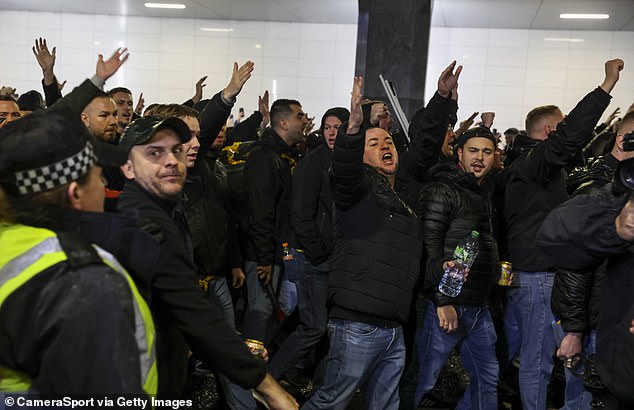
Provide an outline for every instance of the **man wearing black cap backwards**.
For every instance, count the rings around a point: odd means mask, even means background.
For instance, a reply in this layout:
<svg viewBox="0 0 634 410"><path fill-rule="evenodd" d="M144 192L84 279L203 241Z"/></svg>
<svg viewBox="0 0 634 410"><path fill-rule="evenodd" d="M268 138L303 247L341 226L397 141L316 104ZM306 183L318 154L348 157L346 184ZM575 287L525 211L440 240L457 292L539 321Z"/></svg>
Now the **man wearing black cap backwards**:
<svg viewBox="0 0 634 410"><path fill-rule="evenodd" d="M60 112L43 111L11 123L0 132L0 278L0 384L3 392L34 392L59 396L73 394L156 394L157 376L154 349L154 327L149 309L127 273L112 255L76 234L63 231L62 224L68 212L84 215L98 215L103 212L104 194L101 166L120 166L125 160L125 154L94 140L77 118Z"/></svg>
<svg viewBox="0 0 634 410"><path fill-rule="evenodd" d="M458 404L458 408L487 409L497 408L498 365L495 353L496 335L486 301L499 276L499 265L497 244L494 235L491 200L492 189L486 178L493 165L496 139L486 127L476 127L462 134L456 142L456 161L443 161L430 170L429 180L433 181L424 187L420 194L421 206L418 213L423 221L424 245L427 255L424 290L431 300L425 314L423 326L417 335L416 345L418 350L419 366L416 394L416 404L434 386L440 370L455 347L460 344L460 351L463 364L471 376L471 382L465 395ZM474 230L479 232L480 250L469 272L469 279L456 297L449 297L439 292L438 287L444 271L451 263L456 245Z"/></svg>
<svg viewBox="0 0 634 410"><path fill-rule="evenodd" d="M128 181L119 200L118 210L129 213L138 213L140 226L153 234L161 243L161 252L155 269L143 272L135 278L140 287L149 296L153 316L157 323L157 350L159 377L159 397L175 397L183 394L189 348L204 361L223 373L234 382L246 388L256 388L264 397L272 409L298 408L294 399L283 390L266 371L265 362L254 359L244 344L224 318L199 288L191 241L182 220L183 214L176 206L185 182L186 172L186 154L182 146L192 138L189 128L182 120L175 118L162 119L150 116L135 120L126 129L119 144L129 152L128 160L121 168Z"/></svg>

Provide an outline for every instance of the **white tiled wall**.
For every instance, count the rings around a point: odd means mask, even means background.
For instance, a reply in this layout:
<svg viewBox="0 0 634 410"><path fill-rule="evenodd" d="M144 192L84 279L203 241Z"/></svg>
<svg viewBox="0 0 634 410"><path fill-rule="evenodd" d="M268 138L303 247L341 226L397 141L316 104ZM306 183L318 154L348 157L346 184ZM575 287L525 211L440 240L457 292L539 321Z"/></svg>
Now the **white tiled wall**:
<svg viewBox="0 0 634 410"><path fill-rule="evenodd" d="M17 87L19 92L40 88L41 72L30 50L36 37L44 37L58 49L57 73L60 80L68 80L68 88L76 85L93 72L98 52L108 56L119 44L130 47L131 56L120 72L108 82L107 87L126 85L136 96L142 91L146 102L182 102L193 95L195 81L208 74L205 96L210 97L228 82L233 61L243 62L251 58L255 63L255 73L243 90L236 108L244 107L247 113L257 108L257 96L270 89L272 98L298 98L305 110L319 119L326 109L333 106L348 106L356 49L356 25L172 19L2 11L0 33L0 84ZM586 92L597 86L603 80L603 62L609 58L622 57L627 65L613 94L614 98L609 111L619 106L624 109L634 102L634 32L558 31L532 30L447 28L434 27L431 32L426 94L427 101L435 90L438 75L453 58L464 66L459 93L459 118L465 118L475 111L496 111L496 128L523 127L524 116L533 107L544 104L557 104L567 113ZM544 41L552 37L584 39L578 43ZM204 27L233 29L228 32L200 31Z"/></svg>
<svg viewBox="0 0 634 410"><path fill-rule="evenodd" d="M257 108L258 97L268 88L272 98L295 98L300 100L305 111L319 119L325 110L334 106L348 106L354 66L356 43L356 25L287 23L246 21L191 20L179 19L0 11L3 22L0 32L0 85L10 85L17 88L19 93L34 89L40 90L41 71L31 51L35 37L45 37L50 45L58 48L55 70L60 81L68 80L66 92L94 73L98 52L108 56L121 44L130 48L131 56L119 72L107 82L106 89L121 85L131 88L135 98L142 92L147 106L152 102L182 102L193 96L195 81L208 74L204 95L209 98L228 83L234 60L240 64L248 60L255 61L255 71L240 95L234 114L243 106L247 114ZM228 32L202 31L202 27L232 29Z"/></svg>
<svg viewBox="0 0 634 410"><path fill-rule="evenodd" d="M496 111L495 127L502 131L510 127L524 128L524 119L528 111L538 105L553 104L560 106L564 112L569 112L585 94L600 84L604 77L604 61L614 58L622 58L625 62L625 68L617 85L612 93L613 99L604 116L619 106L623 111L634 102L634 32L569 31L445 28L433 27L430 38L430 52L426 88L426 100L435 92L438 75L447 64L454 59L464 66L459 88L459 118L463 119L475 112ZM557 42L543 40L546 38L567 38L582 39L584 42Z"/></svg>

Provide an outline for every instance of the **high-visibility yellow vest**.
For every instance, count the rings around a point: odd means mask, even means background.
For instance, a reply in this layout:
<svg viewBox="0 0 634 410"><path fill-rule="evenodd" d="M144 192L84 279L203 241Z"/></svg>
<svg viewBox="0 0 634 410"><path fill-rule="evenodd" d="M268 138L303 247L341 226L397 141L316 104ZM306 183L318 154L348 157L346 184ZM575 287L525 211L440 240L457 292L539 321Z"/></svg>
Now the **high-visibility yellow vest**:
<svg viewBox="0 0 634 410"><path fill-rule="evenodd" d="M57 264L69 260L55 232L45 229L16 224L0 224L0 312L4 302L12 293L38 274ZM93 244L97 253L105 264L125 278L133 296L135 335L139 351L140 367L144 391L150 395L155 396L157 392L158 380L155 351L155 331L150 309L127 272L111 254ZM27 392L31 386L31 379L26 375L15 370L0 367L0 392Z"/></svg>

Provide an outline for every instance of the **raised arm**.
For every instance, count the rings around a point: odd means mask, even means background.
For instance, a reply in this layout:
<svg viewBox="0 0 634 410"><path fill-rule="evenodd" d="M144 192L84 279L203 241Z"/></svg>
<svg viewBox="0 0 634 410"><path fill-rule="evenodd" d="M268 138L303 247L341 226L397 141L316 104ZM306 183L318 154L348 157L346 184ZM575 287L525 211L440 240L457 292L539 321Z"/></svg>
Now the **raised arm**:
<svg viewBox="0 0 634 410"><path fill-rule="evenodd" d="M203 161L208 151L224 125L236 100L237 96L246 82L250 78L254 67L252 61L248 61L238 68L238 64L234 62L232 75L228 84L223 90L215 95L207 104L201 113L200 120L201 133L200 134L200 141L201 145L196 162Z"/></svg>
<svg viewBox="0 0 634 410"><path fill-rule="evenodd" d="M43 76L42 84L47 106L48 107L52 106L56 101L62 98L61 90L58 86L58 82L54 72L54 66L56 59L56 46L49 52L46 39L40 38L35 40L35 44L32 49L38 63L42 70Z"/></svg>
<svg viewBox="0 0 634 410"><path fill-rule="evenodd" d="M403 168L415 179L422 182L429 168L437 162L440 155L447 128L452 92L457 92L459 77L463 66L456 66L455 60L440 74L437 91L431 99L426 107L419 109L415 114L410 125L409 132L411 139L409 155L403 156Z"/></svg>
<svg viewBox="0 0 634 410"><path fill-rule="evenodd" d="M350 114L349 120L346 127L339 128L333 153L333 161L331 177L331 188L335 204L341 209L348 209L352 207L362 198L366 191L364 184L364 165L363 161L365 141L365 132L362 127L363 119L363 113L361 108L363 81L363 77L354 77Z"/></svg>
<svg viewBox="0 0 634 410"><path fill-rule="evenodd" d="M127 61L129 54L127 48L120 48L114 52L110 59L104 60L103 55L99 54L96 66L96 73L90 80L86 80L67 95L58 101L54 106L55 109L67 109L79 116L86 105L97 95L102 91L106 80L116 73L121 66Z"/></svg>

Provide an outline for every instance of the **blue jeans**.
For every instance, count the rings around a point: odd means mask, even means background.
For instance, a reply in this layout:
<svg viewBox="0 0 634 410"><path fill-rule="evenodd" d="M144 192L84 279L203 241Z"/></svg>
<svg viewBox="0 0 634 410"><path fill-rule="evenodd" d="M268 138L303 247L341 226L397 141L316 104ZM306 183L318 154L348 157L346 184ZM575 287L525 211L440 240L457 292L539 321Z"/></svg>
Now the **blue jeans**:
<svg viewBox="0 0 634 410"><path fill-rule="evenodd" d="M499 371L495 348L496 334L489 310L485 307L455 305L459 325L457 330L450 334L440 328L436 305L429 301L422 330L418 332L416 341L419 363L415 403L419 403L425 393L429 392L434 386L441 370L455 347L460 344L460 354L463 365L471 377L471 381L466 392L457 405L457 409L497 409L497 387Z"/></svg>
<svg viewBox="0 0 634 410"><path fill-rule="evenodd" d="M362 323L336 319L332 319L327 323L330 340L330 348L324 386L318 390L304 406L302 410L323 409L346 409L357 388L361 388L367 408L371 410L395 410L399 407L398 384L403 371L405 359L405 351L402 328L382 328Z"/></svg>
<svg viewBox="0 0 634 410"><path fill-rule="evenodd" d="M298 306L300 318L300 322L295 331L288 336L269 365L269 371L274 378L278 379L295 365L311 351L326 332L327 320L327 309L326 305L328 285L328 273L330 269L330 262L326 261L316 266L305 260L303 253L298 253Z"/></svg>
<svg viewBox="0 0 634 410"><path fill-rule="evenodd" d="M510 287L507 292L507 304L515 311L521 337L519 380L522 405L525 410L537 409L541 410L546 409L547 399L547 390L554 364L553 357L556 347L552 326L553 316L550 304L554 278L554 272L523 272L519 271L514 273L514 282L518 287Z"/></svg>
<svg viewBox="0 0 634 410"><path fill-rule="evenodd" d="M243 334L246 339L253 339L261 341L266 345L273 335L267 333L274 310L273 303L269 295L263 282L259 278L256 270L257 262L253 261L244 261L246 280L248 305L245 314L243 326ZM271 285L274 291L276 291L280 277L281 267L278 265L274 265L271 281Z"/></svg>
<svg viewBox="0 0 634 410"><path fill-rule="evenodd" d="M253 398L251 389L245 389L229 380L224 374L218 373L219 381L224 392L227 404L231 410L249 409L254 410L258 408ZM209 283L209 297L212 303L218 307L222 311L226 321L235 329L235 316L231 294L225 277L221 276Z"/></svg>

